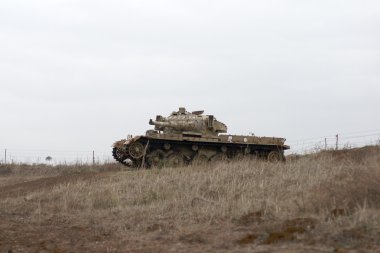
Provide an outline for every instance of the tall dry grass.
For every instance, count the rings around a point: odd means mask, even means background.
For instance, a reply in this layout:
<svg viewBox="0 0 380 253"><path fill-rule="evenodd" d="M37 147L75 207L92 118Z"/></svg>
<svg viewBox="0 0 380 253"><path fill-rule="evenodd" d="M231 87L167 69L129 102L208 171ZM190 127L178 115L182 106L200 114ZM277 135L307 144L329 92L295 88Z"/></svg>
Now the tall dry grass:
<svg viewBox="0 0 380 253"><path fill-rule="evenodd" d="M130 231L144 232L155 226L178 230L200 226L211 226L217 224L241 224L247 215L258 214L260 219L270 222L276 222L305 217L317 220L318 224L312 233L317 237L323 234L329 234L329 238L342 238L354 228L363 228L371 237L380 233L380 153L378 149L359 160L348 155L339 159L330 153L305 157L284 163L270 163L254 160L244 160L227 163L179 168L169 168L133 171L117 171L99 179L71 181L60 184L50 189L35 191L22 196L0 199L0 208L3 213L28 213L32 222L40 223L63 219L73 224L83 224L97 230L109 233L119 233Z"/></svg>

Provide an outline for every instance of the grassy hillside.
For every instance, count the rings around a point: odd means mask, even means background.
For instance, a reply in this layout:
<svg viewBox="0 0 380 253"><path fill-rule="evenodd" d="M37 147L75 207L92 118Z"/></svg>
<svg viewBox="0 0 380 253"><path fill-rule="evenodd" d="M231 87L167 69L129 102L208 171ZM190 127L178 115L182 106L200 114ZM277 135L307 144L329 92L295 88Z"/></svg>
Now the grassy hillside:
<svg viewBox="0 0 380 253"><path fill-rule="evenodd" d="M49 252L90 251L107 252L270 252L333 252L354 252L359 249L365 252L379 252L380 245L380 147L367 147L348 151L330 151L292 159L285 163L270 163L252 160L243 160L226 163L188 167L130 171L113 164L101 166L62 166L58 167L38 166L1 165L0 169L0 252L8 250L26 252L42 250Z"/></svg>

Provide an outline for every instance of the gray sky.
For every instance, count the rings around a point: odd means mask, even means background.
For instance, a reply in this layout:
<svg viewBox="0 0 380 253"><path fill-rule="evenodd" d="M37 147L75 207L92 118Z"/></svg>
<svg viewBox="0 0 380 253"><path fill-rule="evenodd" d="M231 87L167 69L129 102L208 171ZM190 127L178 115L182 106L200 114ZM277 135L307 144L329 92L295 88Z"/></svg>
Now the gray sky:
<svg viewBox="0 0 380 253"><path fill-rule="evenodd" d="M376 0L306 1L285 0L271 1L152 1L138 0L134 1L2 0L0 5L0 148L19 150L95 150L108 154L111 143L130 134L144 134L149 127L148 120L158 114L166 115L180 106L193 110L203 109L228 125L230 134L253 134L286 137L290 142L313 137L380 129L379 111L380 105L380 2Z"/></svg>

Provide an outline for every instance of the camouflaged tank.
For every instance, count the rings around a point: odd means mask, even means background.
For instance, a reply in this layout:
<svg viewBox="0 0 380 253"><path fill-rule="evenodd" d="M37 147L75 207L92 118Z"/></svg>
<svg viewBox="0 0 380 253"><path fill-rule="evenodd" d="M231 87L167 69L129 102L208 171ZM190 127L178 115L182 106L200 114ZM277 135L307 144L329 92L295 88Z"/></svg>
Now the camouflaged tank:
<svg viewBox="0 0 380 253"><path fill-rule="evenodd" d="M223 123L219 121L212 115L203 115L203 111L188 112L183 108L179 108L179 110L166 117L158 115L155 120L150 119L149 124L154 126L154 130L148 130L144 136L128 136L128 138L118 141L113 144L113 157L119 162L127 166L136 168L143 167L182 166L188 164L214 161L227 160L242 156L246 156L264 159L271 161L284 161L284 151L290 148L284 144L286 139L273 137L259 137L252 135L231 135L227 134L227 126Z"/></svg>

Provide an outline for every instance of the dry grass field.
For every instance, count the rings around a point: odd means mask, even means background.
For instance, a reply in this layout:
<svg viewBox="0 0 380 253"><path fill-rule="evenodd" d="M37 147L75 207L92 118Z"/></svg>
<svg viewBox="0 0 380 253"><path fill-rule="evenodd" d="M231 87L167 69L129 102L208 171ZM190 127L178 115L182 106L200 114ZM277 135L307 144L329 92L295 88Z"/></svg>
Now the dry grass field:
<svg viewBox="0 0 380 253"><path fill-rule="evenodd" d="M268 163L263 161L245 160L210 165L130 171L115 164L92 166L54 166L0 165L0 252L380 252L380 147L366 147L359 149L323 152L316 154L291 158L285 163Z"/></svg>

